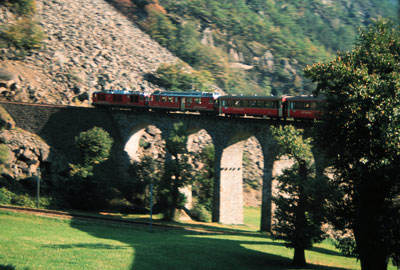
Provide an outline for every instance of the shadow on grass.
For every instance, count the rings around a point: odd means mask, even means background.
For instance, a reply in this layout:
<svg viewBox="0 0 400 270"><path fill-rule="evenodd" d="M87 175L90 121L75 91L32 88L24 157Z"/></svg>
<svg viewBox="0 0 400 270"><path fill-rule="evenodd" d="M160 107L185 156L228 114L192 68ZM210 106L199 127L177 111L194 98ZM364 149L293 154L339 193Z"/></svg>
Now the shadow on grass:
<svg viewBox="0 0 400 270"><path fill-rule="evenodd" d="M227 269L231 270L248 269L258 270L265 269L274 270L307 269L338 270L344 268L328 267L317 265L308 265L302 268L297 268L290 266L291 258L250 249L245 247L246 245L253 246L283 246L282 243L274 242L265 236L259 236L252 241L248 241L245 237L238 235L189 231L181 229L163 229L153 228L151 233L147 227L141 226L122 225L76 220L72 220L71 226L98 238L118 241L125 244L122 248L104 244L91 244L65 245L48 246L52 248L67 249L76 247L94 249L125 249L132 248L134 252L130 269L141 270L161 269L165 270L172 269Z"/></svg>
<svg viewBox="0 0 400 270"><path fill-rule="evenodd" d="M122 247L119 245L98 244L88 243L82 243L80 244L75 244L55 245L47 245L46 247L50 248L63 249L81 248L94 249L106 249L110 250L123 249L129 249L130 247L131 246Z"/></svg>
<svg viewBox="0 0 400 270"><path fill-rule="evenodd" d="M312 251L328 255L335 256L343 256L340 252L336 251L323 248L319 247L314 247L310 249L312 250L310 251Z"/></svg>
<svg viewBox="0 0 400 270"><path fill-rule="evenodd" d="M11 265L4 265L0 264L0 270L12 270L16 269L15 266Z"/></svg>

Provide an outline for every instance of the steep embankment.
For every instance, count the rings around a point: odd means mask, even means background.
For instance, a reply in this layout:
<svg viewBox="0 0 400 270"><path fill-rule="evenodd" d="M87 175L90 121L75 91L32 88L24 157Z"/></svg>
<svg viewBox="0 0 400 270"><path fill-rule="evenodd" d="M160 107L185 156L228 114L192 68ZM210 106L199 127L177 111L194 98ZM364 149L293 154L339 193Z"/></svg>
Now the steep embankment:
<svg viewBox="0 0 400 270"><path fill-rule="evenodd" d="M168 51L155 42L113 7L103 0L86 1L82 0L37 0L37 9L35 18L42 27L46 36L42 49L21 60L12 60L7 58L4 50L0 62L1 68L5 69L13 75L14 86L9 87L13 84L4 85L0 90L3 96L10 100L63 104L82 101L87 104L88 92L102 88L121 88L137 90L144 89L153 90L154 86L147 82L144 77L155 70L162 63L173 63L178 60ZM3 7L0 11L0 23L5 24L12 22L16 18Z"/></svg>

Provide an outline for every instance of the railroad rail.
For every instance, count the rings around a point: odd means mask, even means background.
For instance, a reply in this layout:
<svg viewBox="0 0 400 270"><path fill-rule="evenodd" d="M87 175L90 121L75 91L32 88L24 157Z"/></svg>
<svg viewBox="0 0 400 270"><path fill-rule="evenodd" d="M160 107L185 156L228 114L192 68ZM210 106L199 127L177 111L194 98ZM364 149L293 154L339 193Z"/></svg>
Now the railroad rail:
<svg viewBox="0 0 400 270"><path fill-rule="evenodd" d="M29 214L47 217L50 217L64 219L74 219L106 223L146 227L150 227L150 222L146 222L130 220L109 217L88 215L83 214L66 212L62 211L23 207L6 205L0 205L0 210L4 210L9 211ZM175 224L168 224L152 223L151 226L156 229L177 229L196 232L202 233L215 234L224 234L247 235L260 235L256 232L235 231L227 229L223 230L223 229L218 230L217 228L200 228L191 226Z"/></svg>

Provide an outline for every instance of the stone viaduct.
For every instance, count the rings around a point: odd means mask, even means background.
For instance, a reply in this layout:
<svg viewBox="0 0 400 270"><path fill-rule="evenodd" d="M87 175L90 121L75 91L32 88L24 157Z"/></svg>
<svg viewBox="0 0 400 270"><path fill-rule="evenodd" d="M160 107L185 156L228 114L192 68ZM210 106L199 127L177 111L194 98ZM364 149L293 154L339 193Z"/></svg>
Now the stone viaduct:
<svg viewBox="0 0 400 270"><path fill-rule="evenodd" d="M191 135L203 129L209 134L212 139L215 149L214 209L212 215L213 221L228 224L243 224L243 186L242 175L243 167L242 163L244 142L251 136L255 136L261 146L264 158L262 197L261 231L269 231L271 223L271 192L272 174L276 153L276 145L270 133L270 126L288 124L283 121L245 118L229 118L177 113L134 112L126 110L109 110L92 108L45 105L23 104L0 102L0 103L14 119L17 126L40 136L53 148L61 153L67 152L72 148L74 137L82 131L98 126L107 130L114 139L114 143L111 156L116 163L115 174L125 174L126 166L139 146L139 142L142 132L151 124L161 130L163 138L167 138L175 122L182 122ZM308 123L290 122L298 127L304 128L305 132L310 132L312 124ZM315 160L318 168L318 154L314 153ZM126 151L128 147L130 154L130 157Z"/></svg>

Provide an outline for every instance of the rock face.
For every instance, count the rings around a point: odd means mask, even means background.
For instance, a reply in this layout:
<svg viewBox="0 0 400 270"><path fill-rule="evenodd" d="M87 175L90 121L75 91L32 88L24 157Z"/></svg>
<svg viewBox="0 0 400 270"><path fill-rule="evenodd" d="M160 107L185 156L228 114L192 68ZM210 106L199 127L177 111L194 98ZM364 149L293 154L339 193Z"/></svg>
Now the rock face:
<svg viewBox="0 0 400 270"><path fill-rule="evenodd" d="M50 154L50 147L37 136L18 129L13 129L11 130L4 130L0 132L0 141L6 144L10 151L10 162L9 164L2 173L6 177L14 179L24 179L35 174L41 162L48 161Z"/></svg>
<svg viewBox="0 0 400 270"><path fill-rule="evenodd" d="M58 104L82 103L87 104L88 92L98 89L112 89L154 90L155 86L147 82L144 78L146 74L154 72L161 63L174 63L178 60L167 50L162 47L139 29L135 24L122 15L104 0L85 1L81 0L37 0L37 8L36 19L42 27L46 36L42 49L27 57L22 61L8 60L4 55L0 65L3 69L9 70L17 79L13 89L4 86L0 91L3 97L12 100ZM4 8L0 10L0 23L9 23L14 18Z"/></svg>

